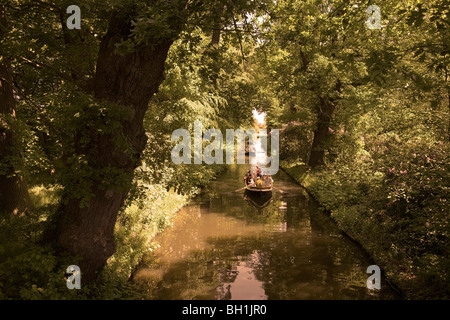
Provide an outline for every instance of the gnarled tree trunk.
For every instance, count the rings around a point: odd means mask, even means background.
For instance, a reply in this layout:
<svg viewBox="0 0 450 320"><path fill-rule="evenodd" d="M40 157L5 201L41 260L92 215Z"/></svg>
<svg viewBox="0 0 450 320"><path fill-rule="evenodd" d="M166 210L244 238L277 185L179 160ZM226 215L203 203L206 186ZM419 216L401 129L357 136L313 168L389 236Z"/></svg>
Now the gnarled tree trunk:
<svg viewBox="0 0 450 320"><path fill-rule="evenodd" d="M138 166L140 155L146 144L146 137L143 122L150 98L158 89L163 80L164 64L173 39L161 39L152 45L138 45L133 52L123 55L119 54L116 45L129 37L132 28L131 23L114 14L110 21L107 33L100 46L95 77L93 81L93 91L97 100L102 101L112 102L125 109L130 116L121 121L121 131L106 135L93 136L89 148L98 152L88 160L97 168L113 168L118 169L126 175L128 182L132 181L134 169ZM82 259L79 264L84 282L96 279L96 274L115 251L114 228L117 219L117 215L125 200L128 190L111 185L106 191L99 187L103 181L93 181L94 188L93 195L87 206L80 207L80 200L67 193L63 198L63 206L57 222L56 238L59 249ZM133 152L126 152L118 148L114 138L124 136L132 147ZM82 155L84 150L77 150Z"/></svg>
<svg viewBox="0 0 450 320"><path fill-rule="evenodd" d="M328 101L323 98L320 98L320 106L318 114L317 127L314 132L314 135L311 150L310 156L308 161L308 165L313 169L317 167L325 164L325 155L326 143L328 139L329 135L329 129L332 117L333 112L335 108L333 102Z"/></svg>

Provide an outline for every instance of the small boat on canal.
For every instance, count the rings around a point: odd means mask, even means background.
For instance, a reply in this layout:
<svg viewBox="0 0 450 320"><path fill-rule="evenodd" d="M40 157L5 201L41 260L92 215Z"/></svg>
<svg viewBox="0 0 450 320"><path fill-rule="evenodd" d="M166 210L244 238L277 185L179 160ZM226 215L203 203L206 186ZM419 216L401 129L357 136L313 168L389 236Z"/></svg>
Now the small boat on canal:
<svg viewBox="0 0 450 320"><path fill-rule="evenodd" d="M244 178L246 184L245 188L246 192L250 195L255 195L268 194L272 192L273 180L271 176L267 175L261 175L261 170L257 165L257 174L253 173L249 170Z"/></svg>
<svg viewBox="0 0 450 320"><path fill-rule="evenodd" d="M272 176L258 176L255 180L251 179L249 184L247 184L245 188L246 192L249 196L271 196L272 191L273 187L273 181L271 177Z"/></svg>
<svg viewBox="0 0 450 320"><path fill-rule="evenodd" d="M272 192L272 185L264 186L258 186L255 184L251 184L253 185L247 185L245 189L251 194L263 194Z"/></svg>
<svg viewBox="0 0 450 320"><path fill-rule="evenodd" d="M262 209L267 206L272 202L272 179L270 178L265 181L260 180L256 183L247 185L245 189L245 199L253 206L259 209Z"/></svg>

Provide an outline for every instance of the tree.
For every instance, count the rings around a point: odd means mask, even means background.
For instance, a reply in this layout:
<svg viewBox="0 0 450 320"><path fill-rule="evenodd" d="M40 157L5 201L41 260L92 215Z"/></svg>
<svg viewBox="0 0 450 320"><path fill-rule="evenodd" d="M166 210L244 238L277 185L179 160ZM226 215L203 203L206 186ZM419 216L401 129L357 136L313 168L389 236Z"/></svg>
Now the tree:
<svg viewBox="0 0 450 320"><path fill-rule="evenodd" d="M12 128L12 123L15 118L15 102L13 84L13 78L11 64L7 56L0 55L0 158L2 162L0 169L0 213L13 214L21 214L32 208L32 204L28 193L28 189L23 177L16 173L15 162L20 161L20 155L15 147L14 140L14 133ZM4 37L7 32L6 8L0 5L0 38Z"/></svg>
<svg viewBox="0 0 450 320"><path fill-rule="evenodd" d="M143 120L150 99L163 80L164 64L168 50L182 28L183 24L185 1L180 1L160 8L166 10L165 26L172 31L167 34L156 33L152 30L146 30L140 33L135 30L144 26L141 21L133 22L141 14L132 6L111 12L107 32L100 44L95 74L93 78L91 90L95 101L113 106L110 110L117 108L124 116L117 124L118 131L99 135L94 128L79 128L74 154L70 155L72 159L79 157L84 159L93 170L92 175L79 180L83 184L89 183L91 190L88 199L82 199L70 192L65 192L62 201L63 205L57 222L56 239L59 249L82 258L80 265L84 280L89 281L95 278L95 274L115 251L114 228L118 212L127 196L128 188L133 176L133 172L139 163L140 155L146 144L146 137L143 125ZM122 53L117 47L124 43L129 44L128 52ZM79 141L85 134L84 130L90 130L87 143ZM118 145L116 137L120 137L127 146ZM163 5L159 2L151 4ZM144 25L151 29L152 25Z"/></svg>
<svg viewBox="0 0 450 320"><path fill-rule="evenodd" d="M300 121L307 124L311 122L310 126L313 133L309 158L305 160L312 169L325 164L325 156L331 145L332 131L331 125L334 121L336 112L345 109L350 110L355 116L359 114L370 95L361 94L371 80L367 76L367 54L372 45L381 34L380 30L368 30L363 22L368 19L362 4L349 1L309 1L301 2L288 0L277 2L270 10L272 18L265 36L271 57L267 60L273 72L271 80L277 91L276 95L284 107L284 113L289 120Z"/></svg>
<svg viewBox="0 0 450 320"><path fill-rule="evenodd" d="M255 5L245 1L225 0L220 4L228 14L213 9L217 6L216 1L166 1L158 0L108 1L86 0L78 2L82 13L81 30L68 30L65 26L65 10L71 3L67 1L28 1L7 3L13 12L16 33L12 41L10 51L17 55L14 61L15 69L19 76L18 86L24 89L23 95L32 96L37 105L46 105L37 119L40 127L44 128L51 144L46 150L50 152L58 181L63 187L61 205L55 218L55 228L47 232L45 239L54 242L59 253L81 258L79 264L85 281L91 281L115 250L114 229L118 213L128 195L133 176L147 142L143 121L151 99L164 79L166 57L172 44L186 28L194 29L205 23L211 27L218 14L223 15L222 21L226 25L234 12L240 13ZM20 43L29 43L33 50L22 47ZM32 91L30 83L34 84Z"/></svg>

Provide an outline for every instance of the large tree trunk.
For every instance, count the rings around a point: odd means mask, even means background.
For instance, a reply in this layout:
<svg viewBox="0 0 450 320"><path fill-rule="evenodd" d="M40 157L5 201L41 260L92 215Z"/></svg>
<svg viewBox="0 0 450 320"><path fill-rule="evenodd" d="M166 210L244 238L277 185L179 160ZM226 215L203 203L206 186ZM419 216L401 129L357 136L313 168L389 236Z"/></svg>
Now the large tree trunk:
<svg viewBox="0 0 450 320"><path fill-rule="evenodd" d="M314 136L312 144L311 151L309 159L308 164L313 169L317 167L325 164L325 155L326 143L328 139L329 135L329 129L332 117L333 112L335 107L333 103L323 98L320 98L320 107L318 113L317 127L314 132Z"/></svg>
<svg viewBox="0 0 450 320"><path fill-rule="evenodd" d="M121 132L103 136L92 136L92 141L89 146L89 150L97 150L95 157L90 155L89 162L96 168L111 168L118 169L127 176L127 182L131 182L134 170L138 165L140 155L146 144L146 137L143 125L143 119L150 99L163 81L164 64L173 39L163 39L149 45L140 45L136 47L134 52L123 55L118 54L116 45L125 39L130 35L131 23L115 15L111 19L106 36L102 41L99 52L95 77L93 83L93 91L97 100L116 103L126 110L129 115L121 123L122 127ZM123 204L128 192L127 188L119 187L120 183L109 183L107 190L97 187L105 183L101 179L93 182L94 187L93 196L87 206L80 207L80 200L68 193L62 198L64 204L57 222L56 236L58 248L63 251L82 259L79 263L82 275L83 282L90 281L96 278L96 274L115 251L114 228L118 213ZM117 147L114 137L125 136L132 147L133 152L125 152ZM80 149L78 154L87 154Z"/></svg>
<svg viewBox="0 0 450 320"><path fill-rule="evenodd" d="M212 32L211 42L210 43L212 47L218 48L220 41L221 33L220 24L216 23L218 24L215 24Z"/></svg>
<svg viewBox="0 0 450 320"><path fill-rule="evenodd" d="M0 159L1 163L0 172L0 214L21 214L32 208L27 186L22 177L15 174L15 169L10 159L18 156L14 150L14 145L13 134L9 127L5 118L2 119L2 115L9 115L11 119L15 117L15 104L14 93L12 84L13 80L11 64L6 57L0 54ZM0 6L0 38L2 35L2 29L7 27L5 7Z"/></svg>

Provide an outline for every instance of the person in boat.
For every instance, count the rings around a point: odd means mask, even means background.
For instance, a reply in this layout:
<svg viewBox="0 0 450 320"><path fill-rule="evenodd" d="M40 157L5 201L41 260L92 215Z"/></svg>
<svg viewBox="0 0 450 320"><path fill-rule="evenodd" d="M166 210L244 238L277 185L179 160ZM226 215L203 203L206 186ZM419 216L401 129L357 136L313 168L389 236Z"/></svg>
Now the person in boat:
<svg viewBox="0 0 450 320"><path fill-rule="evenodd" d="M262 188L264 183L263 184L263 180L260 178L262 177L258 177L256 182L256 186L259 188Z"/></svg>
<svg viewBox="0 0 450 320"><path fill-rule="evenodd" d="M262 176L261 172L261 168L258 166L256 166L256 174L257 178L261 178Z"/></svg>
<svg viewBox="0 0 450 320"><path fill-rule="evenodd" d="M264 175L263 178L262 177L265 186L271 186L273 184L273 180L271 176L269 175Z"/></svg>
<svg viewBox="0 0 450 320"><path fill-rule="evenodd" d="M253 175L250 170L249 170L245 176L244 175L244 180L247 186L248 185L249 185L253 183Z"/></svg>

